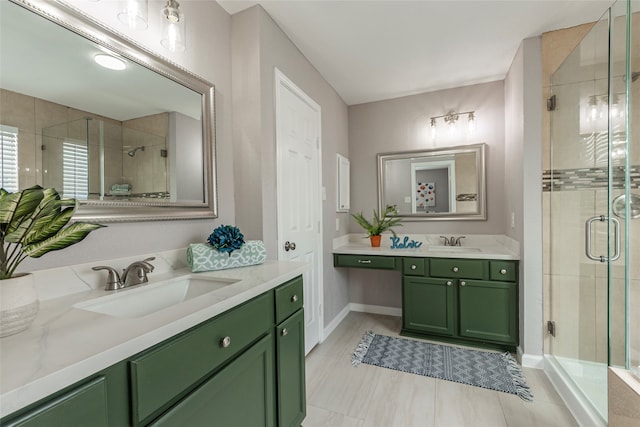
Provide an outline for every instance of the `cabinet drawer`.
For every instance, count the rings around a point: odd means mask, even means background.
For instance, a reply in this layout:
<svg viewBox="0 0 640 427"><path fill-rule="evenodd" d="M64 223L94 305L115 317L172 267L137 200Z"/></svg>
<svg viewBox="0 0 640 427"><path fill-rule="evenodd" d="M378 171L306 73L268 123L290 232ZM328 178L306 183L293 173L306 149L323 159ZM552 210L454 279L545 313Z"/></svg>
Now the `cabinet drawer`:
<svg viewBox="0 0 640 427"><path fill-rule="evenodd" d="M508 261L490 261L490 279L500 281L515 281L517 278L517 263Z"/></svg>
<svg viewBox="0 0 640 427"><path fill-rule="evenodd" d="M423 276L427 274L426 266L428 263L426 259L422 258L403 258L403 274L413 276Z"/></svg>
<svg viewBox="0 0 640 427"><path fill-rule="evenodd" d="M430 275L438 277L462 278L475 279L482 279L488 276L487 267L487 261L482 260L431 258L430 261Z"/></svg>
<svg viewBox="0 0 640 427"><path fill-rule="evenodd" d="M160 344L139 357L133 359L130 364L132 388L133 420L136 425L145 421L161 408L223 363L238 353L270 329L274 321L274 300L272 292L268 292L201 325L165 343ZM230 339L228 343L223 343L226 337Z"/></svg>
<svg viewBox="0 0 640 427"><path fill-rule="evenodd" d="M300 276L278 287L275 291L276 317L276 323L280 323L303 306L303 281L302 276Z"/></svg>
<svg viewBox="0 0 640 427"><path fill-rule="evenodd" d="M376 256L352 255L336 254L334 258L334 266L339 267L356 267L361 268L384 269L395 269L395 257L389 256Z"/></svg>

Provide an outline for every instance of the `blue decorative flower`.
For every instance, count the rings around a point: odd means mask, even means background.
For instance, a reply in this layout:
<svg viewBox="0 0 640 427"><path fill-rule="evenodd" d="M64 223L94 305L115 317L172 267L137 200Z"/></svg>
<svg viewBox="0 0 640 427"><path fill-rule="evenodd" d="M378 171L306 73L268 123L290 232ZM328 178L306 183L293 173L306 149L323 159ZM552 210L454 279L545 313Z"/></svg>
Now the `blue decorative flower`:
<svg viewBox="0 0 640 427"><path fill-rule="evenodd" d="M215 229L209 236L207 240L214 248L221 252L228 252L230 254L235 250L240 249L245 242L243 235L237 227L221 225Z"/></svg>

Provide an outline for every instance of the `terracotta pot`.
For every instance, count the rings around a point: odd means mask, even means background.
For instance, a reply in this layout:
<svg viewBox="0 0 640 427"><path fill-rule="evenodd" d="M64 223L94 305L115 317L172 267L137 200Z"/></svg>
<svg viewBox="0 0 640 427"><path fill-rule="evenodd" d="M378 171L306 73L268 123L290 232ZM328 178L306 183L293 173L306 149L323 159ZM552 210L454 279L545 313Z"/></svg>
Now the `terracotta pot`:
<svg viewBox="0 0 640 427"><path fill-rule="evenodd" d="M32 273L15 276L10 279L0 280L0 337L3 337L16 334L28 328L36 317L39 309L39 302L34 280Z"/></svg>
<svg viewBox="0 0 640 427"><path fill-rule="evenodd" d="M374 247L380 247L381 241L381 235L372 235L374 236L370 236L371 246Z"/></svg>

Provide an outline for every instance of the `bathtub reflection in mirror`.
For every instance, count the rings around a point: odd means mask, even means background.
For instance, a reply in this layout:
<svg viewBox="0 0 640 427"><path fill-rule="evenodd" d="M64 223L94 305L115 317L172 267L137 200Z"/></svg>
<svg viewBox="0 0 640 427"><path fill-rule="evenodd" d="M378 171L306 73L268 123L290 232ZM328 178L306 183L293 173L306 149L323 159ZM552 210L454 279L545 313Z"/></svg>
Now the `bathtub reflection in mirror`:
<svg viewBox="0 0 640 427"><path fill-rule="evenodd" d="M409 221L442 220L486 220L485 179L485 144L470 145L415 151L387 153L378 154L378 177L379 209L383 210L388 205L397 205L398 215Z"/></svg>

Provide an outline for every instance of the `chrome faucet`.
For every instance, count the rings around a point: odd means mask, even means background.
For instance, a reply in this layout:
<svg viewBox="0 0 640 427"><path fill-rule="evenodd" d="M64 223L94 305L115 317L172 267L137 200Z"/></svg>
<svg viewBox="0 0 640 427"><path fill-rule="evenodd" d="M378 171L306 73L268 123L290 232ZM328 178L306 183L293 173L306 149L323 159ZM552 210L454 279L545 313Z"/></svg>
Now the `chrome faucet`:
<svg viewBox="0 0 640 427"><path fill-rule="evenodd" d="M147 274L153 271L155 267L148 261L153 261L156 257L151 257L144 260L134 262L124 269L123 268L122 277L114 268L107 266L100 266L92 267L92 270L96 271L101 270L107 270L108 272L107 281L105 286L105 290L116 290L135 285L148 282Z"/></svg>
<svg viewBox="0 0 640 427"><path fill-rule="evenodd" d="M123 287L126 287L148 282L147 274L154 270L154 266L148 262L155 260L155 257L151 257L141 261L137 261L133 263L123 270L122 279Z"/></svg>
<svg viewBox="0 0 640 427"><path fill-rule="evenodd" d="M444 246L461 246L461 239L466 238L466 236L460 236L456 238L455 236L450 236L452 237L448 238L444 236L439 236L444 239Z"/></svg>

